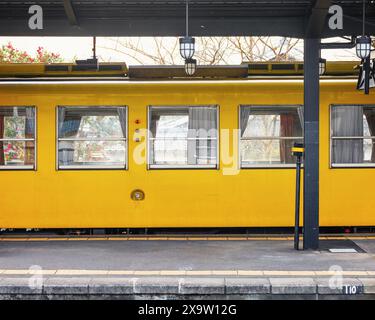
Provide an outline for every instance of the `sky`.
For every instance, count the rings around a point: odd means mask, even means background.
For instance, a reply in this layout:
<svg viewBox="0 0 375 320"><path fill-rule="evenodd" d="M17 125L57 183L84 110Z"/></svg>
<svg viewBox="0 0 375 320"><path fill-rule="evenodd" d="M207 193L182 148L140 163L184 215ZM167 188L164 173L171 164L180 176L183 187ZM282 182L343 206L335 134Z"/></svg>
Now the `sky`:
<svg viewBox="0 0 375 320"><path fill-rule="evenodd" d="M92 56L92 37L0 37L0 46L11 42L16 49L29 52L32 56L40 45L49 51L56 53L60 53L61 57L66 61L71 62L76 59L86 59ZM127 38L117 38L97 37L97 54L99 61L112 62L125 62L129 65L134 65L141 64L137 60L116 51L116 41ZM322 50L322 57L328 60L338 61L339 60L357 60L354 49L350 50L331 50ZM153 39L149 37L137 38L142 44L143 50L151 52L156 50L153 44ZM230 59L230 64L241 64L240 58L237 54ZM172 43L175 39L171 38L167 38L166 43ZM337 39L330 39L327 41L337 41Z"/></svg>

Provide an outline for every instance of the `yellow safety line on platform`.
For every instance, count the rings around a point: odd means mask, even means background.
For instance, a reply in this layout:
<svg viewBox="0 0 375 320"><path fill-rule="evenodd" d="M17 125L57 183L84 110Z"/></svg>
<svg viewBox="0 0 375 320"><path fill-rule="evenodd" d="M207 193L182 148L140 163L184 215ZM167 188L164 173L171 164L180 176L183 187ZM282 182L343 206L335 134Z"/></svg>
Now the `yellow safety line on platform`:
<svg viewBox="0 0 375 320"><path fill-rule="evenodd" d="M281 270L98 270L76 269L31 270L25 269L2 269L0 272L0 276L9 275L32 275L39 274L43 275L74 276L106 276L110 275L123 276L265 276L269 277L282 276L298 276L302 277L317 276L328 276L337 275L337 271L330 271L320 270L316 271L308 270L291 271ZM342 276L375 276L375 271L342 271Z"/></svg>
<svg viewBox="0 0 375 320"><path fill-rule="evenodd" d="M3 236L0 241L162 241L160 240L169 241L292 241L294 237L288 236L267 237L243 236L221 236L215 237L209 236L205 237L199 236L196 237L192 236L139 236L141 237L133 236L121 236L117 237L113 236L103 237L78 236L68 237L67 236L61 237L32 237L34 236L25 237ZM375 240L375 236L320 236L319 240ZM303 239L303 235L300 239Z"/></svg>

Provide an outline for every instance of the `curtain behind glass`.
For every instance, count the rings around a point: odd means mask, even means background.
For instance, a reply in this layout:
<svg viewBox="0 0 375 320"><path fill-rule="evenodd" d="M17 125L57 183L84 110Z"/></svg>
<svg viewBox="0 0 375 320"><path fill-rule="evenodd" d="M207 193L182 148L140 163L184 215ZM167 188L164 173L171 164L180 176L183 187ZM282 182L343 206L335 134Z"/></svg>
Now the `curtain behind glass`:
<svg viewBox="0 0 375 320"><path fill-rule="evenodd" d="M375 136L375 108L370 108L372 109L364 109L364 113L367 121L370 133L371 136ZM371 162L374 163L375 161L375 142L373 138L372 141L372 145Z"/></svg>
<svg viewBox="0 0 375 320"><path fill-rule="evenodd" d="M363 137L363 108L360 106L334 106L332 110L332 122L333 136L336 137ZM363 139L333 139L333 155L332 153L334 163L350 164L351 163L362 163L364 158Z"/></svg>
<svg viewBox="0 0 375 320"><path fill-rule="evenodd" d="M59 119L58 123L59 133L59 138L73 138L77 135L80 125L82 116L78 113L71 115L67 114L65 107L59 107L58 112ZM59 163L62 165L68 165L74 163L74 141L59 141L59 151L58 149L59 156Z"/></svg>
<svg viewBox="0 0 375 320"><path fill-rule="evenodd" d="M241 137L242 137L246 129L248 122L249 117L251 113L251 108L249 107L241 107L240 111L240 123Z"/></svg>
<svg viewBox="0 0 375 320"><path fill-rule="evenodd" d="M126 129L126 109L123 107L118 107L117 110L119 117L119 119L123 135L123 136L125 139L127 134Z"/></svg>
<svg viewBox="0 0 375 320"><path fill-rule="evenodd" d="M5 163L5 158L4 151L3 142L0 142L0 165L4 165ZM4 115L0 115L0 138L1 140L4 136Z"/></svg>
<svg viewBox="0 0 375 320"><path fill-rule="evenodd" d="M159 120L160 120L160 115L153 113L152 114L150 128L150 132L152 136L152 138L155 138Z"/></svg>
<svg viewBox="0 0 375 320"><path fill-rule="evenodd" d="M62 130L63 125L65 117L65 108L63 107L58 107L58 133L59 137L60 137Z"/></svg>
<svg viewBox="0 0 375 320"><path fill-rule="evenodd" d="M150 138L155 138L159 120L160 120L160 115L154 114L152 111L151 115L150 132L149 131ZM149 145L150 159L150 163L154 163L155 159L155 149L154 151L155 146L155 142L150 140Z"/></svg>
<svg viewBox="0 0 375 320"><path fill-rule="evenodd" d="M304 123L304 110L303 106L299 106L297 109L298 114L301 125L302 131L303 133Z"/></svg>
<svg viewBox="0 0 375 320"><path fill-rule="evenodd" d="M59 118L59 123L61 123L59 135L60 138L69 138L67 137L74 138L77 134L81 123L82 115L77 113L71 114L64 112L64 117L62 121L61 122Z"/></svg>
<svg viewBox="0 0 375 320"><path fill-rule="evenodd" d="M34 108L27 107L26 110L25 132L25 138L34 138L35 130L35 112ZM25 165L33 165L35 161L35 154L34 150L35 146L33 141L26 141L25 144Z"/></svg>
<svg viewBox="0 0 375 320"><path fill-rule="evenodd" d="M293 137L294 135L296 118L294 114L290 113L281 113L280 116L280 137ZM293 163L293 156L291 150L292 147L295 141L291 140L281 139L280 142L280 162L283 163Z"/></svg>
<svg viewBox="0 0 375 320"><path fill-rule="evenodd" d="M188 138L200 138L198 139L188 139L188 164L211 164L213 160L216 160L216 140L208 140L217 137L217 112L216 108L210 107L189 107L189 113Z"/></svg>

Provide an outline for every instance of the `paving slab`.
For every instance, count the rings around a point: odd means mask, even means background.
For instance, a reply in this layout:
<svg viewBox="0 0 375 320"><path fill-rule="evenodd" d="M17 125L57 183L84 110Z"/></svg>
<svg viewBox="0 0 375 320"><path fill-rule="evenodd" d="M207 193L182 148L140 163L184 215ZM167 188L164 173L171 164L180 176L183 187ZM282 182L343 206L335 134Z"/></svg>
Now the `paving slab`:
<svg viewBox="0 0 375 320"><path fill-rule="evenodd" d="M99 277L95 277L90 280L88 290L89 294L100 295L116 295L134 294L134 287L136 279L132 278L114 277L104 277L106 278Z"/></svg>
<svg viewBox="0 0 375 320"><path fill-rule="evenodd" d="M325 294L330 295L330 294L337 295L343 295L351 287L356 287L358 290L363 292L363 283L359 279L355 278L345 278L338 276L327 278L318 278L315 280L317 284L317 293L323 295ZM349 290L348 293L349 295Z"/></svg>
<svg viewBox="0 0 375 320"><path fill-rule="evenodd" d="M73 278L67 277L50 277L44 281L43 288L43 293L47 294L56 295L71 295L80 294L80 295L89 293L89 285L92 278L82 277L77 277Z"/></svg>
<svg viewBox="0 0 375 320"><path fill-rule="evenodd" d="M134 280L134 293L137 294L178 294L180 290L180 286L183 279L175 278L149 278L145 277L143 278L139 278Z"/></svg>
<svg viewBox="0 0 375 320"><path fill-rule="evenodd" d="M184 294L196 294L201 295L224 294L225 292L225 282L224 278L182 278L180 281L179 293Z"/></svg>
<svg viewBox="0 0 375 320"><path fill-rule="evenodd" d="M269 294L271 286L270 285L270 280L266 278L246 278L240 277L242 278L225 278L225 288L226 294Z"/></svg>
<svg viewBox="0 0 375 320"><path fill-rule="evenodd" d="M16 277L10 278L0 278L0 295L12 294L16 295L19 294L26 295L30 295L41 294L43 290L43 282L38 279L36 280L32 278L28 277L24 277L20 278Z"/></svg>
<svg viewBox="0 0 375 320"><path fill-rule="evenodd" d="M371 278L361 278L357 279L363 284L364 289L364 293L367 294L375 294L375 277Z"/></svg>
<svg viewBox="0 0 375 320"><path fill-rule="evenodd" d="M297 295L306 294L317 294L317 285L313 278L289 277L287 278L270 278L271 290L272 294L293 294Z"/></svg>

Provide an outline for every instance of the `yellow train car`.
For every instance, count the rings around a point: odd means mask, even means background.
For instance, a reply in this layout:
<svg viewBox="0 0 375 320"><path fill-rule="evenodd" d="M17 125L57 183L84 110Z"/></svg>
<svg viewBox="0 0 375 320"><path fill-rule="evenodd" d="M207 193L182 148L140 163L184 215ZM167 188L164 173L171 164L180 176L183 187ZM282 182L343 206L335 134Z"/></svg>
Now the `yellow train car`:
<svg viewBox="0 0 375 320"><path fill-rule="evenodd" d="M114 78L91 78L86 73L72 80L68 76L50 79L41 71L22 68L15 70L8 66L0 86L0 228L126 228L179 227L288 227L294 224L295 159L289 154L292 143L303 140L303 80L297 75L249 76L239 79L194 79L144 80L132 81L132 77ZM337 75L322 77L320 88L320 226L375 226L375 201L372 185L375 180L375 97L356 90L356 77L340 75L340 67ZM20 74L34 79L20 80Z"/></svg>

